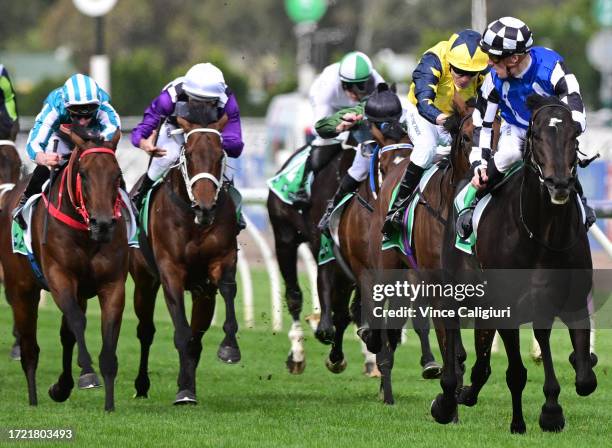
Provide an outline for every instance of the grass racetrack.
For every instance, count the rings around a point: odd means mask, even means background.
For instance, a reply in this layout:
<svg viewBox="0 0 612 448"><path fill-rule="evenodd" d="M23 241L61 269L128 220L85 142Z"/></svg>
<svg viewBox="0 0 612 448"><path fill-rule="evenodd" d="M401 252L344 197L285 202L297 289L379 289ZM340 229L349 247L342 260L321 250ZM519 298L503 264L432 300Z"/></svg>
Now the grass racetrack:
<svg viewBox="0 0 612 448"><path fill-rule="evenodd" d="M522 400L528 433L524 436L510 435L511 399L505 381L506 358L504 353L492 355L492 374L475 408L459 408L460 423L443 426L433 422L428 406L440 390L439 381L427 381L420 378L418 339L411 330L408 335L408 342L398 349L393 375L396 404L392 407L384 406L377 398L378 380L367 378L361 374L363 358L352 327L347 330L345 348L348 367L340 376L328 372L323 363L330 348L316 341L305 321L307 368L302 376L292 376L286 372L285 361L289 347L287 335L290 320L286 314L283 332L275 333L271 330L269 295L265 273L255 271L256 299L255 329L247 329L242 324L239 332L242 360L239 365L225 365L216 359L217 346L222 339L222 311L216 325L203 338L204 349L197 374L198 406L172 407L176 391L178 356L173 344L172 327L162 295L158 296L155 320L157 330L150 357L150 399L132 399L141 348L135 334L137 321L132 306L132 283L130 278L126 291L126 306L118 349L119 365L115 396L116 412L103 412L104 389L74 390L66 403L54 403L46 391L61 372L60 313L50 297L39 312L38 339L41 351L37 374L39 406L31 408L27 403L26 382L19 362L10 361L8 355L12 342L12 313L3 297L0 301L0 429L35 428L73 428L77 446L123 447L128 446L250 446L417 447L512 446L599 447L610 443L612 415L612 383L609 373L611 366L612 330L597 331L598 389L588 398L579 397L574 390L574 372L567 359L572 347L566 330L554 330L552 348L558 378L562 388L560 399L566 419L565 431L559 434L542 433L537 422L543 401L543 368L530 361L531 331L522 331L522 353L529 377ZM99 306L96 298L89 301L87 341L96 368L101 343ZM474 361L471 331L464 334L469 368ZM239 288L237 303L239 323L243 323ZM217 305L223 312L223 301L218 295ZM76 381L79 370L75 362L73 372ZM437 346L433 332L430 336L433 348ZM434 352L438 361L441 357L436 347Z"/></svg>

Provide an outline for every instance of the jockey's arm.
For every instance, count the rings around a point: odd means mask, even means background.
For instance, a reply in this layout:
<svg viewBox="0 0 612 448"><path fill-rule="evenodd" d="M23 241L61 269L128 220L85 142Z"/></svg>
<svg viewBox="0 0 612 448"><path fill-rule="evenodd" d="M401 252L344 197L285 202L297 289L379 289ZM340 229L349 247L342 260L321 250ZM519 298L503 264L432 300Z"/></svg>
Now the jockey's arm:
<svg viewBox="0 0 612 448"><path fill-rule="evenodd" d="M145 110L144 112L142 121L133 129L131 136L131 141L133 145L140 148L141 140L149 138L156 129L157 129L164 118L170 116L174 111L175 106L169 93L165 90L163 90L158 97L155 98Z"/></svg>
<svg viewBox="0 0 612 448"><path fill-rule="evenodd" d="M240 156L244 147L244 143L242 137L241 123L239 107L235 97L232 93L228 98L227 104L225 106L225 111L228 117L228 121L222 130L223 142L223 148L229 157L236 158Z"/></svg>
<svg viewBox="0 0 612 448"><path fill-rule="evenodd" d="M438 119L442 113L434 104L437 92L437 88L442 71L442 66L439 57L433 53L427 53L424 54L412 75L414 86L414 94L417 100L416 106L420 115L433 124L439 124Z"/></svg>
<svg viewBox="0 0 612 448"><path fill-rule="evenodd" d="M101 129L100 133L106 141L111 141L117 131L121 128L121 124L119 114L115 110L109 102L103 102L100 106L97 113L97 117Z"/></svg>
<svg viewBox="0 0 612 448"><path fill-rule="evenodd" d="M36 117L34 125L29 134L26 145L26 151L31 160L39 164L46 164L41 158L44 154L47 147L48 143L54 132L54 127L59 119L59 112L46 101L41 111Z"/></svg>
<svg viewBox="0 0 612 448"><path fill-rule="evenodd" d="M355 106L345 108L327 117L318 120L315 125L315 130L321 138L334 138L342 132L360 123L364 113L364 104L363 102Z"/></svg>
<svg viewBox="0 0 612 448"><path fill-rule="evenodd" d="M16 100L14 90L6 69L2 66L2 70L0 73L0 89L2 92L4 100L4 108L6 111L7 115L14 123L18 118Z"/></svg>
<svg viewBox="0 0 612 448"><path fill-rule="evenodd" d="M551 83L556 94L561 101L569 106L573 118L580 133L584 132L586 128L586 124L584 103L580 93L579 85L575 75L571 73L562 61L558 61L551 75Z"/></svg>

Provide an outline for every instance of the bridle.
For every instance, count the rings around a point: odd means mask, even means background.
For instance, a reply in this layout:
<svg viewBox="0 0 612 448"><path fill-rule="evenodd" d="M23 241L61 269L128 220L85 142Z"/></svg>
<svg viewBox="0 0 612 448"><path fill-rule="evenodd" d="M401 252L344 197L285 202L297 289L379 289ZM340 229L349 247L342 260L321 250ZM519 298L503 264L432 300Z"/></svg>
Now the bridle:
<svg viewBox="0 0 612 448"><path fill-rule="evenodd" d="M547 108L562 108L569 111L567 107L561 104L549 104L540 107L534 111L530 120L527 136L525 152L523 158L525 166L534 172L538 177L540 185L544 185L545 181L542 171L540 163L533 150L533 133L532 129L535 118L539 112ZM523 175L519 193L519 206L520 220L523 227L529 237L547 249L556 252L562 252L570 249L579 241L579 233L576 231L576 237L565 246L557 248L550 245L545 241L535 235L526 222L523 209L523 199L524 193L525 175ZM578 156L577 151L572 165L571 175L570 179L575 180L577 175Z"/></svg>
<svg viewBox="0 0 612 448"><path fill-rule="evenodd" d="M222 185L222 181L226 165L226 155L224 150L221 161L221 173L219 178L208 172L201 172L191 177L189 175L187 165L186 148L189 137L194 134L199 133L217 134L222 144L223 140L222 134L218 130L210 128L194 128L185 134L185 144L182 146L179 159L179 165L183 178L189 199L194 206L196 204L193 192L193 186L198 180L206 179L212 182L216 186L215 199L215 203L217 199Z"/></svg>

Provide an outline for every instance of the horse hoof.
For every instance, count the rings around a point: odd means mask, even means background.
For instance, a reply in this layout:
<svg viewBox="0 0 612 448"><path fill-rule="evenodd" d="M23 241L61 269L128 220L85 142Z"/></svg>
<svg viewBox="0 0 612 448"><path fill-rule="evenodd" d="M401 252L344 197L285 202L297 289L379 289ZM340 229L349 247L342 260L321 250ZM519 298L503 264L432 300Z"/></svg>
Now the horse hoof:
<svg viewBox="0 0 612 448"><path fill-rule="evenodd" d="M136 391L134 398L148 398L148 391L150 387L150 381L148 376L143 376L139 375L135 380L134 384Z"/></svg>
<svg viewBox="0 0 612 448"><path fill-rule="evenodd" d="M20 345L18 344L14 344L10 352L10 359L14 361L19 361L21 360L21 356Z"/></svg>
<svg viewBox="0 0 612 448"><path fill-rule="evenodd" d="M333 327L323 328L319 326L315 332L315 337L322 343L326 345L330 345L333 342L335 334Z"/></svg>
<svg viewBox="0 0 612 448"><path fill-rule="evenodd" d="M364 375L371 378L379 378L381 377L381 373L378 368L375 362L367 362L365 363L364 364Z"/></svg>
<svg viewBox="0 0 612 448"><path fill-rule="evenodd" d="M430 361L423 366L422 371L422 377L425 379L436 379L440 377L442 372L442 366L435 361Z"/></svg>
<svg viewBox="0 0 612 448"><path fill-rule="evenodd" d="M516 422L513 421L510 426L510 432L513 434L525 434L526 432L526 425L524 421L520 421Z"/></svg>
<svg viewBox="0 0 612 448"><path fill-rule="evenodd" d="M173 404L176 405L196 405L197 401L195 393L192 392L188 390L182 390L177 393L176 396L175 400Z"/></svg>
<svg viewBox="0 0 612 448"><path fill-rule="evenodd" d="M146 392L136 392L133 396L134 399L148 399L148 393Z"/></svg>
<svg viewBox="0 0 612 448"><path fill-rule="evenodd" d="M297 375L301 374L304 372L306 364L305 360L301 361L294 361L292 356L291 353L290 353L287 359L286 364L288 370L290 374Z"/></svg>
<svg viewBox="0 0 612 448"><path fill-rule="evenodd" d="M591 359L591 366L592 368L596 366L598 362L598 356L593 352L592 351L590 355Z"/></svg>
<svg viewBox="0 0 612 448"><path fill-rule="evenodd" d="M327 369L331 372L335 374L339 374L343 372L346 368L347 366L347 362L345 358L341 360L336 362L332 362L329 357L328 357L325 362Z"/></svg>
<svg viewBox="0 0 612 448"><path fill-rule="evenodd" d="M465 386L460 389L457 399L458 404L464 405L470 407L471 407L477 404L477 397L473 394L470 386Z"/></svg>
<svg viewBox="0 0 612 448"><path fill-rule="evenodd" d="M239 347L225 346L220 346L217 353L218 358L225 363L230 364L234 364L238 363L241 359L241 353Z"/></svg>
<svg viewBox="0 0 612 448"><path fill-rule="evenodd" d="M89 389L101 387L101 384L96 374L97 373L87 373L89 374L84 374L79 377L78 384L78 389Z"/></svg>
<svg viewBox="0 0 612 448"><path fill-rule="evenodd" d="M593 371L591 369L588 376L587 380L576 381L575 385L576 391L579 396L587 396L594 392L597 387L597 379Z"/></svg>
<svg viewBox="0 0 612 448"><path fill-rule="evenodd" d="M437 423L443 424L447 424L452 422L457 423L458 419L457 404L449 403L445 403L444 395L440 394L432 401L430 412L432 416Z"/></svg>
<svg viewBox="0 0 612 448"><path fill-rule="evenodd" d="M539 418L539 424L542 430L549 432L559 432L563 430L565 422L561 406L557 404L547 404L545 403L542 407L542 411Z"/></svg>
<svg viewBox="0 0 612 448"><path fill-rule="evenodd" d="M48 393L51 399L56 402L65 402L69 397L71 393L71 388L67 388L67 389L60 387L58 383L56 383L49 387Z"/></svg>

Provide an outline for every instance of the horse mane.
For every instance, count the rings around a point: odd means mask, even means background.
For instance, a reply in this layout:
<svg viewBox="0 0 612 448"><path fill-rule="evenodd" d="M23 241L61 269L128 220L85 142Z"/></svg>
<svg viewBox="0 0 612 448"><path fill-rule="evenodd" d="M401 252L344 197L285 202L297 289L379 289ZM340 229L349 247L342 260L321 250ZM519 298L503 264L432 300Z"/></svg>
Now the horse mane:
<svg viewBox="0 0 612 448"><path fill-rule="evenodd" d="M532 112L544 106L554 105L561 106L569 110L568 106L564 103L556 96L542 96L534 93L528 96L526 102L527 106Z"/></svg>

